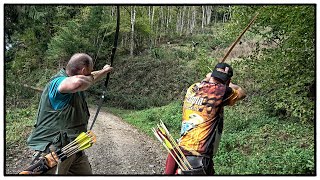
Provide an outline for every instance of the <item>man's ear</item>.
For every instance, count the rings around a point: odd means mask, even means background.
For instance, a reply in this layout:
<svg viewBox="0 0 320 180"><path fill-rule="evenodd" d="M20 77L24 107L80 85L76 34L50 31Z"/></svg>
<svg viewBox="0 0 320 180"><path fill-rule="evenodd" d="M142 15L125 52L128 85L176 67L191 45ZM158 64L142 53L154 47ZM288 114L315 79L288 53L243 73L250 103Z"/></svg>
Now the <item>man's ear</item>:
<svg viewBox="0 0 320 180"><path fill-rule="evenodd" d="M81 75L84 75L85 71L85 70L84 66L83 69L82 67L80 71Z"/></svg>

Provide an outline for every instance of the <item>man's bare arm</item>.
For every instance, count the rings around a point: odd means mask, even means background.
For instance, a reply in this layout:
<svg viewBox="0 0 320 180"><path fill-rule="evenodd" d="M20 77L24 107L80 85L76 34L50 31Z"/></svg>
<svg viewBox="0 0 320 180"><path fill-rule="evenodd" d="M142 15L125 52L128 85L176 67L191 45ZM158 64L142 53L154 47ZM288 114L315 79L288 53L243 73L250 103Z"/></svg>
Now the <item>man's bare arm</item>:
<svg viewBox="0 0 320 180"><path fill-rule="evenodd" d="M238 91L238 100L241 100L245 98L246 96L246 92L239 86L230 82L229 87L230 87Z"/></svg>
<svg viewBox="0 0 320 180"><path fill-rule="evenodd" d="M107 65L106 65L103 67L104 68L98 71L94 71L90 73L92 74L94 81L93 79L93 83L95 83L99 81L103 78L106 77L107 74L113 70L113 68L111 66Z"/></svg>
<svg viewBox="0 0 320 180"><path fill-rule="evenodd" d="M77 76L68 77L62 81L58 88L59 92L64 93L74 93L79 91L83 91L89 88L93 83L93 78L92 76L76 75Z"/></svg>
<svg viewBox="0 0 320 180"><path fill-rule="evenodd" d="M80 91L84 91L86 90L92 85L103 78L104 77L110 72L111 72L113 68L108 65L105 65L104 68L98 71L94 71L90 73L92 74L88 76L81 75L77 75L70 77L68 77L62 81L58 88L59 92L64 93L72 93Z"/></svg>

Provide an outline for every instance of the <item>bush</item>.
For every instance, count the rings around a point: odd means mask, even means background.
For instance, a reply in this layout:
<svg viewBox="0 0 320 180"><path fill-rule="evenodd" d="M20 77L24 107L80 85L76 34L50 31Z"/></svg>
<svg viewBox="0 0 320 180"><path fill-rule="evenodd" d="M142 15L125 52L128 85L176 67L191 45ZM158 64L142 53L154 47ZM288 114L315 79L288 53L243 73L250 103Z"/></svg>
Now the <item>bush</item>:
<svg viewBox="0 0 320 180"><path fill-rule="evenodd" d="M291 118L296 118L303 122L313 122L315 114L315 33L314 25L315 19L315 6L268 6L264 8L257 6L242 7L235 10L233 24L230 28L239 26L239 24L244 24L248 17L252 17L257 11L260 12L256 25L251 28L256 34L263 37L263 42L260 42L261 46L256 46L256 52L249 57L239 62L234 62L235 69L241 69L242 72L238 73L235 79L243 83L249 94L255 94L263 97L264 108L269 110L270 113L282 117Z"/></svg>
<svg viewBox="0 0 320 180"><path fill-rule="evenodd" d="M218 175L254 175L258 174L265 175L272 175L315 174L314 137L314 128L311 124L302 125L294 120L284 121L278 118L267 115L268 113L263 110L260 105L255 103L261 101L261 97L253 97L251 102L244 102L239 103L233 107L225 107L224 131L222 137L218 153L215 158L215 169Z"/></svg>
<svg viewBox="0 0 320 180"><path fill-rule="evenodd" d="M173 100L178 100L183 98L185 89L192 84L195 80L198 72L195 69L195 64L188 66L189 62L188 59L182 59L181 57L193 56L193 52L182 50L174 49L170 51L165 47L159 47L152 50L149 55L135 57L128 59L123 57L117 58L114 73L112 73L108 89L108 104L113 106L131 109L141 109L162 106L168 104ZM157 52L162 58L158 59L154 57L154 52ZM115 80L122 83L116 83Z"/></svg>
<svg viewBox="0 0 320 180"><path fill-rule="evenodd" d="M6 108L6 127L5 125L6 133L6 145L9 146L16 144L14 145L25 143L26 138L30 132L35 120L34 120L36 113L36 107L35 105L31 105L31 107L29 103L29 106L22 109L18 108Z"/></svg>

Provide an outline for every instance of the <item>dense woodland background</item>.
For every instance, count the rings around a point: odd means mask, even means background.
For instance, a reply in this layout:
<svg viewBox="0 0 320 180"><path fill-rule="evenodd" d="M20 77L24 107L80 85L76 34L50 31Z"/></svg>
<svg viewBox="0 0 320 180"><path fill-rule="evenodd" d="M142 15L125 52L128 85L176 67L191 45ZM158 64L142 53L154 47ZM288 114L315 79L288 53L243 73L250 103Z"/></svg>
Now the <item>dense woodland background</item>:
<svg viewBox="0 0 320 180"><path fill-rule="evenodd" d="M151 135L150 130L161 118L177 138L180 130L182 101L186 90L193 83L201 80L225 54L228 48L255 15L259 13L257 20L237 45L226 62L231 64L234 69L233 82L240 85L247 91L248 97L234 107L226 108L224 133L215 162L217 175L265 174L315 174L315 89L316 85L315 76L316 64L315 53L315 5L213 5L181 6L120 6L121 12L120 33L114 66L115 70L111 75L105 106L111 111ZM51 76L64 66L73 53L84 52L93 57L96 69L102 68L104 64L110 63L110 55L114 39L116 22L116 6L88 5L11 5L4 5L5 74L6 144L7 151L14 151L14 147L25 144L25 140L33 125L40 94L26 86L43 88ZM90 88L87 95L91 104L96 105L102 91L103 83Z"/></svg>

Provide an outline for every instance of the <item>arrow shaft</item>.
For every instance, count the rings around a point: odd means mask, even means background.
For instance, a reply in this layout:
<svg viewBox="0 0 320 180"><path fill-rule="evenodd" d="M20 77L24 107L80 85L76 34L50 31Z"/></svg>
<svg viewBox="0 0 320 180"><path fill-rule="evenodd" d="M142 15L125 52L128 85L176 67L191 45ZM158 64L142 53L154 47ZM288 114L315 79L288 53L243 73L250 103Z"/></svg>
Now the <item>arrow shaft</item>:
<svg viewBox="0 0 320 180"><path fill-rule="evenodd" d="M184 154L181 150L179 146L169 132L169 131L166 127L164 123L160 120L160 123L163 128L165 131L167 135L171 141L174 147L178 150L181 155L181 156L186 163L189 167L190 169L194 169L193 168L187 159Z"/></svg>
<svg viewBox="0 0 320 180"><path fill-rule="evenodd" d="M175 158L175 154L174 156L170 149L166 146L164 144L164 146L166 149L176 162L177 163L181 170L185 171L186 169L184 168L188 168L186 166L182 166L179 161ZM177 157L179 157L178 155ZM184 164L183 162L182 164Z"/></svg>
<svg viewBox="0 0 320 180"><path fill-rule="evenodd" d="M77 142L76 141L72 141L72 142L68 144L61 149L63 151L65 151L71 147L77 144Z"/></svg>
<svg viewBox="0 0 320 180"><path fill-rule="evenodd" d="M154 134L163 145L168 152L173 158L178 165L181 170L185 170L185 169L176 158L175 154L174 156L173 153L171 151L163 141L158 134L154 128L152 130Z"/></svg>
<svg viewBox="0 0 320 180"><path fill-rule="evenodd" d="M184 168L185 169L189 170L189 169L181 158L181 156L184 156L183 152L182 154L180 154L175 150L180 147L176 147L172 146L172 143L173 142L171 142L165 137L164 137L163 133L162 135L160 131L159 133L158 133L161 138L162 139L166 139L167 141L172 147L172 150L178 159L181 163Z"/></svg>
<svg viewBox="0 0 320 180"><path fill-rule="evenodd" d="M76 153L80 151L79 149L73 149L75 150L71 151L67 154L65 155L68 157L69 157Z"/></svg>
<svg viewBox="0 0 320 180"><path fill-rule="evenodd" d="M75 149L79 149L78 145L68 148L66 151L62 152L67 155L69 153Z"/></svg>

